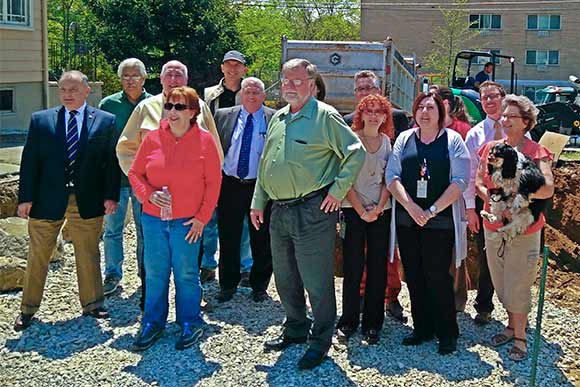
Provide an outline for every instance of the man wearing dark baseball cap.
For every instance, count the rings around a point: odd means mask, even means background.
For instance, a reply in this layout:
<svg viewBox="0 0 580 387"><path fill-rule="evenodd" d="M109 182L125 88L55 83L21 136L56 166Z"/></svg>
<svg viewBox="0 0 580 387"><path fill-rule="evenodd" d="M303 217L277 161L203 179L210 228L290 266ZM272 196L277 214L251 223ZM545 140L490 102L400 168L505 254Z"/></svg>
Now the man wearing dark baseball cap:
<svg viewBox="0 0 580 387"><path fill-rule="evenodd" d="M240 104L238 93L241 87L241 80L245 75L247 70L246 63L246 59L244 55L238 51L231 50L224 55L221 66L221 70L224 76L217 85L205 88L204 93L204 100L209 106L213 114L219 108L231 107Z"/></svg>
<svg viewBox="0 0 580 387"><path fill-rule="evenodd" d="M221 70L224 76L217 85L210 87L204 89L204 100L214 114L218 109L232 107L241 104L239 92L241 88L241 82L247 71L245 55L235 50L231 50L224 54L221 66ZM200 277L202 283L206 283L215 279L215 271L218 265L215 255L217 250L218 237L217 222L217 215L215 211L210 221L205 227L203 234L203 240L201 252L202 256L200 266L201 270ZM250 246L249 237L248 222L245 221L240 249L241 257L241 265L240 269L241 277L241 286L250 287L249 276L253 261Z"/></svg>

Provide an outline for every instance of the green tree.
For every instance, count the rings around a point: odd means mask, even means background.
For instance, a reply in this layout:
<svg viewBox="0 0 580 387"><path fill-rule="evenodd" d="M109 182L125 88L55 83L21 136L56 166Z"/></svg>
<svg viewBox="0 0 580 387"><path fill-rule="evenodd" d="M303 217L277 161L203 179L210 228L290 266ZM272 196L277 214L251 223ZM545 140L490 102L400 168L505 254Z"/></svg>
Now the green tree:
<svg viewBox="0 0 580 387"><path fill-rule="evenodd" d="M240 43L235 27L236 12L232 5L226 0L85 0L98 19L98 44L107 54L107 59L112 63L117 63L128 57L136 57L142 60L152 73L159 72L163 63L173 59L178 59L188 66L190 83L199 88L213 83L219 75L219 64L223 55L227 50L240 47Z"/></svg>
<svg viewBox="0 0 580 387"><path fill-rule="evenodd" d="M74 69L82 71L92 80L103 81L103 95L107 95L116 91L121 87L120 82L116 74L116 69L111 66L96 43L97 20L91 11L82 0L62 0L48 2L48 29L50 80L57 80L63 71Z"/></svg>
<svg viewBox="0 0 580 387"><path fill-rule="evenodd" d="M298 39L313 40L358 40L360 37L360 6L358 0L314 0L308 3L300 2L293 0L288 0L284 3L286 7L285 12L289 19L293 20Z"/></svg>
<svg viewBox="0 0 580 387"><path fill-rule="evenodd" d="M275 82L279 73L281 61L281 38L284 34L290 39L317 40L358 40L360 36L360 9L356 0L316 0L309 3L299 2L292 0L267 0L256 3L239 3L242 9L236 23L244 53L250 58L249 73L258 76L268 84Z"/></svg>
<svg viewBox="0 0 580 387"><path fill-rule="evenodd" d="M240 14L237 20L236 25L242 45L242 50L249 60L249 64L248 73L258 77L268 84L274 83L277 78L280 66L281 56L281 37L284 35L292 37L294 34L294 26L281 9L266 7L246 7Z"/></svg>
<svg viewBox="0 0 580 387"><path fill-rule="evenodd" d="M455 0L446 8L438 7L443 17L443 22L441 26L436 28L433 33L433 48L425 60L426 67L439 73L445 74L449 80L452 75L454 59L458 51L462 49L478 49L471 45L473 38L479 36L479 30L469 29L470 24L468 18L469 12L467 8L469 0Z"/></svg>

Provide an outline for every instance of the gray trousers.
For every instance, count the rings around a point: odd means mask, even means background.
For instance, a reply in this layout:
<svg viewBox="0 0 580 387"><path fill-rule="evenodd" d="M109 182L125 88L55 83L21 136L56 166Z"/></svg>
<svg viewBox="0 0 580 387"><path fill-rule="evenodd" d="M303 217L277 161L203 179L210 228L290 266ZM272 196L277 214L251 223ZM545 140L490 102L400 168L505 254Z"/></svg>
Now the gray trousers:
<svg viewBox="0 0 580 387"><path fill-rule="evenodd" d="M336 308L333 267L337 217L337 212L326 214L319 209L325 194L322 194L303 203L290 207L274 203L272 210L270 227L273 269L277 290L286 314L286 320L284 324L284 335L291 337L301 337L309 335L308 342L311 348L321 351L326 351L330 348L336 316ZM314 321L311 328L311 322L306 313L305 288L307 292L313 313Z"/></svg>

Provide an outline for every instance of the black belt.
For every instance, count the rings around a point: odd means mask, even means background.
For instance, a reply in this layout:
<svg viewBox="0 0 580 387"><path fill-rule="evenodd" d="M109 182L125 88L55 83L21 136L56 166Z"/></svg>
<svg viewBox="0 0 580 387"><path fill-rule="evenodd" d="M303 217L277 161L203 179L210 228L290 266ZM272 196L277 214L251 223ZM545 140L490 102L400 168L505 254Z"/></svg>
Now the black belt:
<svg viewBox="0 0 580 387"><path fill-rule="evenodd" d="M273 200L274 204L283 207L289 208L303 203L311 199L321 195L327 193L329 189L329 186L325 186L325 187L309 193L301 197L293 199L279 200Z"/></svg>
<svg viewBox="0 0 580 387"><path fill-rule="evenodd" d="M253 184L255 183L257 179L243 179L233 176L228 175L222 172L222 175L223 177L231 180L241 184Z"/></svg>

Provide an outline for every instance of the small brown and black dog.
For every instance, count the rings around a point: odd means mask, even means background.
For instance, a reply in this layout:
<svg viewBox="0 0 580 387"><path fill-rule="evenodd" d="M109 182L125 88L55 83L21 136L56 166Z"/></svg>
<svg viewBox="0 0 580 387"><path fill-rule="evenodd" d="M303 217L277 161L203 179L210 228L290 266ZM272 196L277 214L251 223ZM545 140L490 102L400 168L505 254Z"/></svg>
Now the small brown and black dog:
<svg viewBox="0 0 580 387"><path fill-rule="evenodd" d="M539 190L545 183L545 178L536 164L529 158L508 144L498 143L491 149L487 159L488 172L495 187L489 190L490 212L481 211L481 215L490 222L503 222L504 226L497 231L506 242L511 242L516 236L521 234L532 224L536 221L545 208L546 200L530 200L529 196ZM511 222L503 217L504 210L508 210L511 214Z"/></svg>

